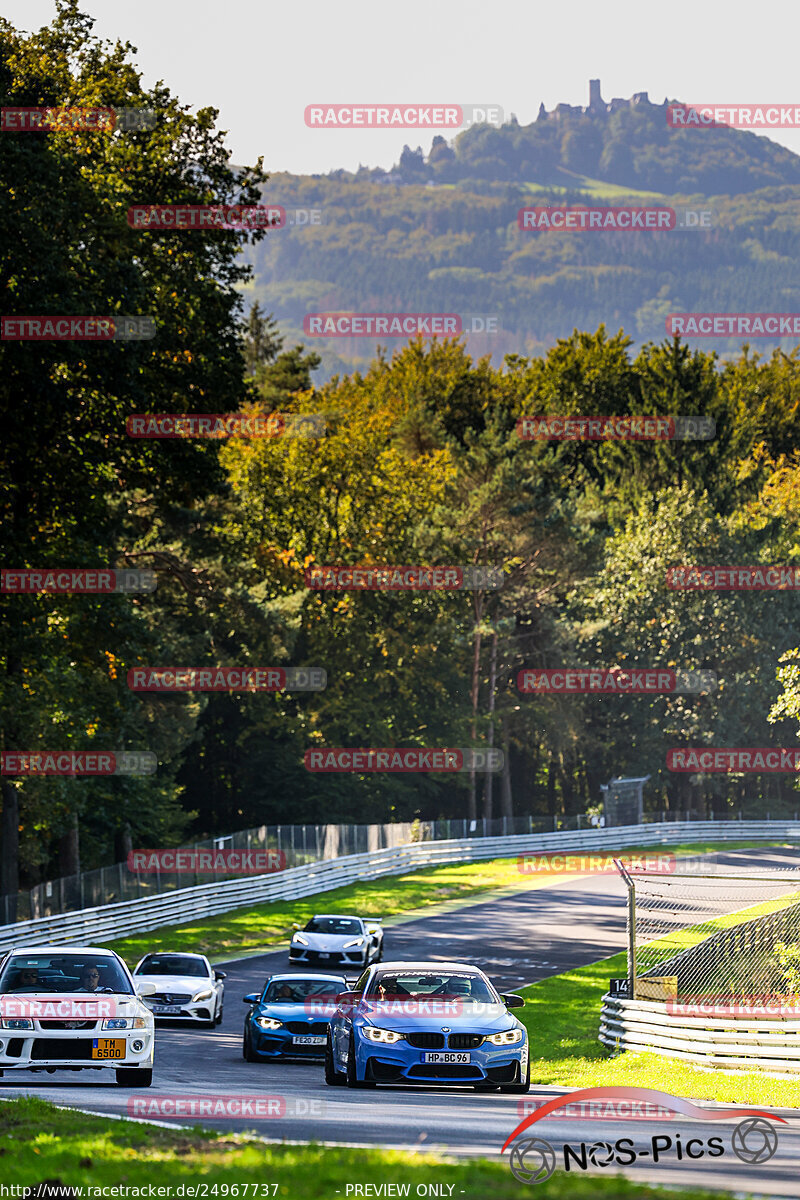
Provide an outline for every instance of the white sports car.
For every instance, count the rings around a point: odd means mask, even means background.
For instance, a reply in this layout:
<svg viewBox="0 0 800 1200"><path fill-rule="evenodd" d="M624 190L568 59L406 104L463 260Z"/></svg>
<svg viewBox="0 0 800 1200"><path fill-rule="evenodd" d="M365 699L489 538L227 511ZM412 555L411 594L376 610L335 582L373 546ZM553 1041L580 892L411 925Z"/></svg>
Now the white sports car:
<svg viewBox="0 0 800 1200"><path fill-rule="evenodd" d="M381 919L366 919L345 915L316 915L301 929L298 925L291 940L289 952L289 962L294 963L345 968L349 966L366 967L382 958L384 932L380 925Z"/></svg>
<svg viewBox="0 0 800 1200"><path fill-rule="evenodd" d="M225 972L214 970L205 956L194 953L160 952L148 954L138 963L133 973L137 990L142 983L155 984L155 990L148 996L147 1003L153 1013L157 1017L198 1022L210 1027L220 1024L223 1012Z"/></svg>
<svg viewBox="0 0 800 1200"><path fill-rule="evenodd" d="M130 972L124 962L110 948L59 946L10 949L0 965L0 1075L9 1070L42 1071L115 1069L117 1085L128 1087L146 1087L151 1085L154 1042L154 1018L149 1008L137 994Z"/></svg>

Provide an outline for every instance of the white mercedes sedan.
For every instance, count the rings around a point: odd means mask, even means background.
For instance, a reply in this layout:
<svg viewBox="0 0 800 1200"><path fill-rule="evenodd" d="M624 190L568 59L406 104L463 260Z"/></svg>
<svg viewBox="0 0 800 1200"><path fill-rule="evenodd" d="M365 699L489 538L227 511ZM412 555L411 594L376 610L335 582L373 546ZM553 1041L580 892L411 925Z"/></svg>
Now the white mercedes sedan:
<svg viewBox="0 0 800 1200"><path fill-rule="evenodd" d="M121 958L109 948L58 946L10 949L0 965L0 1074L13 1070L44 1072L115 1069L116 1084L127 1087L147 1087L151 1085L154 1044L154 1017L138 994L129 970Z"/></svg>
<svg viewBox="0 0 800 1200"><path fill-rule="evenodd" d="M220 1024L223 1013L225 972L214 970L206 957L198 953L159 952L145 955L136 966L133 973L137 991L142 983L154 985L147 1002L154 1016L198 1023L211 1027Z"/></svg>

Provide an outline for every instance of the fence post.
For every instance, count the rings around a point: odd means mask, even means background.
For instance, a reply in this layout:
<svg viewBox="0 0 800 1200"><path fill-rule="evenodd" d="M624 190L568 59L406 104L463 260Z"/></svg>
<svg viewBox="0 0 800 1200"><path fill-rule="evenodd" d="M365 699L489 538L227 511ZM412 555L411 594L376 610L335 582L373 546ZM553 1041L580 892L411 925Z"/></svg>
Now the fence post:
<svg viewBox="0 0 800 1200"><path fill-rule="evenodd" d="M627 959L628 981L628 999L635 1000L636 975L636 918L635 885L633 880L621 862L616 857L613 861L628 890L627 907Z"/></svg>

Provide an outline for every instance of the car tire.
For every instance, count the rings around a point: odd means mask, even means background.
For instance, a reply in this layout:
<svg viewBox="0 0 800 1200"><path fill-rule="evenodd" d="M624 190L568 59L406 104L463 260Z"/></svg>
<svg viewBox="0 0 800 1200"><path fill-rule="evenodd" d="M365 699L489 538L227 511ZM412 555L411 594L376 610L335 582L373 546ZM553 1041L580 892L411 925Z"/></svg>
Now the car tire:
<svg viewBox="0 0 800 1200"><path fill-rule="evenodd" d="M148 1068L117 1068L115 1071L116 1085L126 1087L147 1087L151 1086L153 1073L152 1066Z"/></svg>
<svg viewBox="0 0 800 1200"><path fill-rule="evenodd" d="M336 1071L334 1063L332 1041L330 1032L326 1040L325 1055L325 1083L329 1086L344 1086L346 1082L346 1078L343 1072Z"/></svg>
<svg viewBox="0 0 800 1200"><path fill-rule="evenodd" d="M256 1062L260 1061L254 1053L249 1032L246 1031L243 1037L243 1058L248 1062Z"/></svg>
<svg viewBox="0 0 800 1200"><path fill-rule="evenodd" d="M224 1007L225 1006L221 1005L214 1021L215 1026L218 1026L222 1023Z"/></svg>
<svg viewBox="0 0 800 1200"><path fill-rule="evenodd" d="M527 1065L526 1077L522 1082L511 1085L501 1085L500 1091L504 1093L519 1094L523 1094L529 1092L531 1083L530 1076L530 1058Z"/></svg>
<svg viewBox="0 0 800 1200"><path fill-rule="evenodd" d="M349 1088L374 1088L376 1084L372 1081L358 1079L357 1073L355 1047L353 1035L351 1034L348 1052L348 1057L346 1071L346 1086Z"/></svg>

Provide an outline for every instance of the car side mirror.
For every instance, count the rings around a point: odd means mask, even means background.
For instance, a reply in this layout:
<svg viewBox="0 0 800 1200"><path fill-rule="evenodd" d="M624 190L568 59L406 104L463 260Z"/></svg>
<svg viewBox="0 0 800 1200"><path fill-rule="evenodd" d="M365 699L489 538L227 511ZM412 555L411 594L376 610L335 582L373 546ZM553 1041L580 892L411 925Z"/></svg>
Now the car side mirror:
<svg viewBox="0 0 800 1200"><path fill-rule="evenodd" d="M214 974L215 981L221 981L227 978L227 973L219 971L215 971Z"/></svg>
<svg viewBox="0 0 800 1200"><path fill-rule="evenodd" d="M253 1004L257 1004L260 1000L260 993L251 993L246 995L242 999L244 1003Z"/></svg>
<svg viewBox="0 0 800 1200"><path fill-rule="evenodd" d="M363 993L356 991L344 991L337 994L336 999L336 1005L354 1004L361 1000Z"/></svg>
<svg viewBox="0 0 800 1200"><path fill-rule="evenodd" d="M136 984L136 988L137 994L141 997L151 996L157 992L157 985L151 981L144 981Z"/></svg>
<svg viewBox="0 0 800 1200"><path fill-rule="evenodd" d="M501 995L501 999L509 1009L516 1008L520 1008L525 1005L525 1001L523 997L515 994L510 994L506 995Z"/></svg>
<svg viewBox="0 0 800 1200"><path fill-rule="evenodd" d="M291 927L295 930L300 930L302 927L299 923L293 922Z"/></svg>

